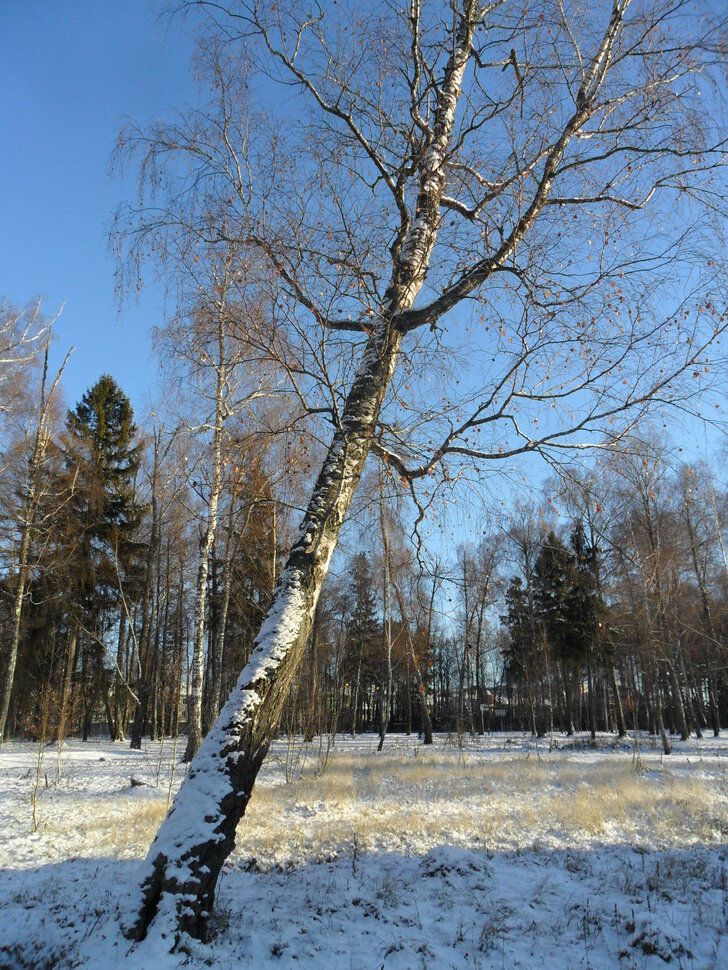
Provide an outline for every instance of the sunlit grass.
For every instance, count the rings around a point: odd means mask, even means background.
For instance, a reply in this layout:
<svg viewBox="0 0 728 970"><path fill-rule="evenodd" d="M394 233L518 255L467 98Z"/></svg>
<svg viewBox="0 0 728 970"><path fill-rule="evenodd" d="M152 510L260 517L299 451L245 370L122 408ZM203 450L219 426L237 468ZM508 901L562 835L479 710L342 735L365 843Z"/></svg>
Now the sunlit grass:
<svg viewBox="0 0 728 970"><path fill-rule="evenodd" d="M620 843L659 848L725 841L728 794L725 771L702 772L663 766L649 772L636 771L628 758L609 757L580 763L564 753L542 758L521 754L484 757L451 749L391 749L381 754L365 750L335 750L325 764L313 756L293 767L274 760L264 769L238 833L238 847L233 859L242 864L253 858L262 866L292 864L360 851L385 851L418 854L442 843L504 852L538 845L554 849ZM49 794L41 837L59 851L124 858L143 857L167 810L167 788L162 778L159 788L151 786L93 797L76 792Z"/></svg>
<svg viewBox="0 0 728 970"><path fill-rule="evenodd" d="M311 769L292 785L259 785L251 799L244 831L240 828L238 857L255 857L260 863L293 861L302 857L318 857L353 846L406 852L423 851L441 843L480 846L495 850L512 850L542 844L561 848L598 841L670 846L722 841L721 822L728 806L726 782L663 771L648 773L636 771L627 760L585 765L571 764L564 758L544 760L517 758L495 761L434 752L414 758L410 755L335 754L323 775Z"/></svg>
<svg viewBox="0 0 728 970"><path fill-rule="evenodd" d="M144 855L155 835L166 813L167 807L165 795L156 792L150 797L124 800L120 806L107 799L88 798L68 800L67 812L45 810L42 831L43 838L52 844L62 840L67 844L71 840L75 841L74 854L85 856L102 855L117 858L137 858Z"/></svg>

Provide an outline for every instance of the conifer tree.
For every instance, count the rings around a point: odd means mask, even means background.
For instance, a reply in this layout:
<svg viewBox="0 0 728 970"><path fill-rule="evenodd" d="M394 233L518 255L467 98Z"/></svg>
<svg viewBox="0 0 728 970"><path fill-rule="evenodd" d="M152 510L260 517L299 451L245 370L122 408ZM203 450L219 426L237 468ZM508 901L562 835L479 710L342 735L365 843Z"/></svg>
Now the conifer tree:
<svg viewBox="0 0 728 970"><path fill-rule="evenodd" d="M73 545L74 587L70 592L73 615L69 637L79 637L79 626L92 631L97 638L83 644L81 660L84 721L84 739L87 735L95 704L104 685L104 659L100 636L102 619L119 606L123 589L126 600L137 596L142 572L142 548L136 537L142 511L135 495L134 480L140 463L142 447L136 440L137 432L130 401L110 375L103 375L83 396L80 402L66 416L65 461L75 480L73 499L68 508L67 539Z"/></svg>
<svg viewBox="0 0 728 970"><path fill-rule="evenodd" d="M357 731L358 726L363 662L371 661L374 647L381 634L381 630L376 614L376 598L374 592L374 583L370 564L366 554L362 552L353 557L350 569L350 587L352 598L351 616L347 628L347 642L349 657L352 664L351 719L351 729L352 737Z"/></svg>
<svg viewBox="0 0 728 970"><path fill-rule="evenodd" d="M75 511L82 529L97 543L109 547L118 546L120 554L125 551L138 524L141 510L134 496L134 479L141 459L141 445L135 442L137 431L130 402L111 376L103 375L66 417L67 434L66 447L68 463L78 469L79 478Z"/></svg>

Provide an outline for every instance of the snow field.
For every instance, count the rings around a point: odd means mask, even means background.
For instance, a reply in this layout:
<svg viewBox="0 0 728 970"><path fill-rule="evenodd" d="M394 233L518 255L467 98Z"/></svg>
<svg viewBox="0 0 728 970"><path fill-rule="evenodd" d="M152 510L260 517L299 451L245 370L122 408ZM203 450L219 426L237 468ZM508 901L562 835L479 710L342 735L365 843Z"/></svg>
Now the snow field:
<svg viewBox="0 0 728 970"><path fill-rule="evenodd" d="M462 747L440 736L430 749L411 739L389 737L380 755L372 738L276 742L263 769L238 836L238 846L220 880L212 941L204 946L193 941L172 955L159 937L133 948L118 933L117 902L137 877L138 867L166 811L168 794L183 778L171 744L149 743L141 753L108 743L68 743L63 750L57 784L55 747L47 747L37 773L38 745L13 742L0 749L0 863L5 891L0 898L0 967L234 967L411 968L420 967L652 967L719 968L728 966L728 739L687 742L666 759L644 739L637 763L630 744L616 746L605 736L595 748L558 738L555 750L516 735L465 739ZM33 832L31 798L37 777L37 830Z"/></svg>

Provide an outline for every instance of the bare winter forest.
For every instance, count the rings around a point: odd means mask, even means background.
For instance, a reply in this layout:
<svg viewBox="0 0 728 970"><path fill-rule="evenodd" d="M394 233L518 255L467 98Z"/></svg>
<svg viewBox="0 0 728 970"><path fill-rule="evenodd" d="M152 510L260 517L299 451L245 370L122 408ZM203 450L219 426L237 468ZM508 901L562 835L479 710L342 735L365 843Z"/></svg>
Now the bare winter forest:
<svg viewBox="0 0 728 970"><path fill-rule="evenodd" d="M64 368L49 351L59 325L40 302L0 304L0 850L8 887L1 900L0 967L70 966L577 967L727 966L728 497L725 404L728 21L711 0L478 0L302 3L181 3L170 23L195 32L199 101L162 121L129 120L119 136L112 164L137 175L138 194L119 203L110 230L120 300L161 282L169 311L153 331L163 390L144 414L110 374L92 374L78 402L64 400Z"/></svg>

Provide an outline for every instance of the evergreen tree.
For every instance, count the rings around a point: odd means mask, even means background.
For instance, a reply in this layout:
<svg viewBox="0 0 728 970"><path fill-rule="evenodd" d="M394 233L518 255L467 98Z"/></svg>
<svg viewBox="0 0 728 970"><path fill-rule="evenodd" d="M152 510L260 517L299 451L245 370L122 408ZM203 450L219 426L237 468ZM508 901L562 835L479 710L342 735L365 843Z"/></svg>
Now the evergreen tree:
<svg viewBox="0 0 728 970"><path fill-rule="evenodd" d="M377 617L376 602L371 566L366 554L362 552L353 557L350 569L350 587L352 599L351 614L347 629L347 651L351 668L352 689L351 694L351 728L352 734L356 733L359 722L360 699L362 683L362 663L368 660L367 667L370 667L376 645L381 641L381 627Z"/></svg>
<svg viewBox="0 0 728 970"><path fill-rule="evenodd" d="M500 618L509 630L509 642L504 651L504 657L509 678L515 680L521 680L527 677L533 663L534 643L533 628L527 594L521 578L517 576L510 581L505 597L507 613Z"/></svg>
<svg viewBox="0 0 728 970"><path fill-rule="evenodd" d="M64 534L70 546L69 560L73 565L73 581L69 590L72 615L69 635L80 642L80 689L84 740L88 733L95 709L101 696L106 697L109 686L103 646L103 633L116 622L115 612L119 607L125 613L130 603L139 599L144 573L144 548L136 536L143 511L136 498L134 484L143 446L135 441L137 433L130 402L111 376L103 375L66 417L65 458L69 475L73 477L73 498L68 506Z"/></svg>
<svg viewBox="0 0 728 970"><path fill-rule="evenodd" d="M596 544L588 542L583 525L580 520L573 529L570 540L574 566L573 571L573 587L571 597L574 630L582 652L586 654L587 667L589 723L592 739L596 738L595 675L595 658L605 665L603 632L606 628L606 609L601 590L601 567L599 550ZM617 704L618 687L613 684ZM609 666L613 672L613 662L609 657Z"/></svg>
<svg viewBox="0 0 728 970"><path fill-rule="evenodd" d="M130 402L111 376L103 375L66 417L66 461L75 478L74 499L71 508L79 546L80 605L88 615L118 603L120 596L118 571L131 582L140 550L135 538L142 511L135 497L134 480L140 463L142 446L134 441L137 431Z"/></svg>
<svg viewBox="0 0 728 970"><path fill-rule="evenodd" d="M573 556L562 541L551 530L543 544L535 563L534 575L536 587L535 592L540 618L550 645L559 659L572 666L581 660L581 644L577 635L573 597L575 585L575 565Z"/></svg>
<svg viewBox="0 0 728 970"><path fill-rule="evenodd" d="M600 577L600 557L598 547L588 543L582 523L578 523L573 530L571 537L572 563L573 561L571 600L572 624L582 650L589 650L595 646L606 621L606 607L602 595Z"/></svg>
<svg viewBox="0 0 728 970"><path fill-rule="evenodd" d="M543 682L547 675L545 664L542 627L534 598L534 590L523 583L521 577L516 576L510 581L505 597L507 612L501 619L509 631L508 643L503 650L506 677L510 683L518 685L523 693L530 729L535 736L542 736L547 730L547 714L544 703ZM537 712L537 700L541 703Z"/></svg>
<svg viewBox="0 0 728 970"><path fill-rule="evenodd" d="M574 599L575 577L574 558L563 542L551 530L543 544L536 561L534 571L536 599L546 640L560 666L564 692L559 695L564 702L562 714L563 725L570 736L574 733L576 680L578 667L584 657L586 649L578 634Z"/></svg>

